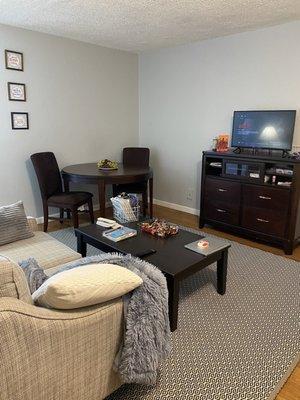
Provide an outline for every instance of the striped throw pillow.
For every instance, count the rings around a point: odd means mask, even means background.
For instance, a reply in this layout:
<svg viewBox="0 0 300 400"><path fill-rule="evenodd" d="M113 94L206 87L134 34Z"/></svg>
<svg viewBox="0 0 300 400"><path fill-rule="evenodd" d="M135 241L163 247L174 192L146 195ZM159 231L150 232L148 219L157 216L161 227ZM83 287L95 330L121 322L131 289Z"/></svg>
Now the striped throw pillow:
<svg viewBox="0 0 300 400"><path fill-rule="evenodd" d="M34 234L29 226L22 201L17 202L17 203L6 206L0 207L0 246L6 244L14 242L20 240L29 238L35 235Z"/></svg>

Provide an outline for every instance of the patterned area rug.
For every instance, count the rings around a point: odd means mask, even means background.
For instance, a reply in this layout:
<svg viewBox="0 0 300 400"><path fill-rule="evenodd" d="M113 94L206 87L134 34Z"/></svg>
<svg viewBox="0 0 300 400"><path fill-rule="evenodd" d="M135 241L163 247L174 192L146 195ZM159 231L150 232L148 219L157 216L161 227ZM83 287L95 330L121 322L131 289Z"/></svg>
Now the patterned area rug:
<svg viewBox="0 0 300 400"><path fill-rule="evenodd" d="M298 331L299 283L300 263L253 248L232 242L229 259L227 291L223 297L216 293L216 265L212 265L182 282L181 286L178 329L172 334L173 348L171 356L162 367L158 385L154 388L135 385L124 385L106 400L163 400L167 399L186 400L273 400L296 364L299 347ZM50 235L76 250L76 241L72 228L54 232ZM88 245L88 255L96 255L100 252ZM184 228L195 233L200 231Z"/></svg>

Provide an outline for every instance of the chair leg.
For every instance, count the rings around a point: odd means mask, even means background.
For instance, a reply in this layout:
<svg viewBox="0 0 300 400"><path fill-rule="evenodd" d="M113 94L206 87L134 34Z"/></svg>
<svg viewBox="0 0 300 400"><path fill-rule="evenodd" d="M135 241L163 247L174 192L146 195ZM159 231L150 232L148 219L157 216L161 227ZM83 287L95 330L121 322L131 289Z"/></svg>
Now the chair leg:
<svg viewBox="0 0 300 400"><path fill-rule="evenodd" d="M146 190L142 192L142 202L143 212L143 216L145 217L147 212L148 206L148 194L147 190Z"/></svg>
<svg viewBox="0 0 300 400"><path fill-rule="evenodd" d="M43 202L43 206L44 222L44 232L47 232L48 226L48 206L47 202Z"/></svg>
<svg viewBox="0 0 300 400"><path fill-rule="evenodd" d="M74 228L78 228L79 224L78 215L78 211L77 209L73 209L72 212L73 222Z"/></svg>
<svg viewBox="0 0 300 400"><path fill-rule="evenodd" d="M88 202L89 213L91 222L93 225L94 221L93 205L92 199L91 198Z"/></svg>
<svg viewBox="0 0 300 400"><path fill-rule="evenodd" d="M116 185L112 185L113 197L116 197L118 195L117 186Z"/></svg>
<svg viewBox="0 0 300 400"><path fill-rule="evenodd" d="M60 208L60 222L62 225L64 218L64 209L62 208Z"/></svg>

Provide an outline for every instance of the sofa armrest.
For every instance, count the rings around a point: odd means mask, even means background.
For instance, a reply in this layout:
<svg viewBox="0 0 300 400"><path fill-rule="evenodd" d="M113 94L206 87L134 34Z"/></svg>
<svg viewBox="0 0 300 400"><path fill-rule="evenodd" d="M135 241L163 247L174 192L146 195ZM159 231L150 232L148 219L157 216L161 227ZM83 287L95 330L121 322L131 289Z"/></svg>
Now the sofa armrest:
<svg viewBox="0 0 300 400"><path fill-rule="evenodd" d="M1 359L0 368L0 392L4 399L43 400L52 398L85 400L88 398L103 399L120 385L119 377L113 370L113 363L121 342L123 327L123 306L121 298L103 304L70 311L51 310L30 305L13 298L1 298L0 303L0 329L1 333L0 350Z"/></svg>
<svg viewBox="0 0 300 400"><path fill-rule="evenodd" d="M34 217L28 216L27 219L30 227L33 232L36 231L38 231L38 225L36 219Z"/></svg>
<svg viewBox="0 0 300 400"><path fill-rule="evenodd" d="M33 304L32 298L30 292L26 278L24 273L20 266L15 263L15 262L4 256L0 255L0 299L6 297L18 299L29 304Z"/></svg>
<svg viewBox="0 0 300 400"><path fill-rule="evenodd" d="M122 298L115 299L105 303L99 304L93 306L76 309L68 310L62 310L50 309L29 304L14 298L8 297L2 297L0 300L0 314L5 312L17 314L37 319L53 321L51 320L58 320L62 321L75 320L87 317L100 312L105 312L107 309L122 305Z"/></svg>

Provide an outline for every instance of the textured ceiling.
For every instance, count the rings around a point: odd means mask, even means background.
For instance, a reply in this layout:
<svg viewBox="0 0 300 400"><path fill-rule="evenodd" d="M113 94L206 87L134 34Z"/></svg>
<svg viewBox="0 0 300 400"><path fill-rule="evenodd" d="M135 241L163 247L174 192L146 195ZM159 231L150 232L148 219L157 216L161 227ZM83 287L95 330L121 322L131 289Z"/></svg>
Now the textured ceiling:
<svg viewBox="0 0 300 400"><path fill-rule="evenodd" d="M139 51L171 46L235 33L278 24L294 20L300 19L300 0L155 0L0 0L0 23L48 33L115 48L138 52Z"/></svg>

